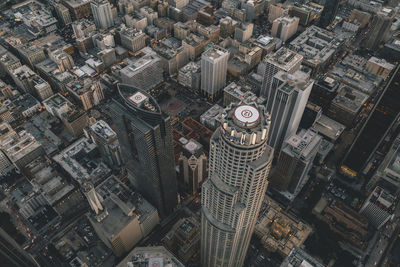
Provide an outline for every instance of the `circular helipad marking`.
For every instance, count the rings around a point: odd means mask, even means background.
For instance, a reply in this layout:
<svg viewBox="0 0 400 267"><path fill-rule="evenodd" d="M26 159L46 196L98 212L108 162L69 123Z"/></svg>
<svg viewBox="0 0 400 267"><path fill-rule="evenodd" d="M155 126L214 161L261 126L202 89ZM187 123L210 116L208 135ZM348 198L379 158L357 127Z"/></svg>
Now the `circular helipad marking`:
<svg viewBox="0 0 400 267"><path fill-rule="evenodd" d="M186 146L187 149L190 150L194 150L198 147L197 146L194 142L189 142Z"/></svg>
<svg viewBox="0 0 400 267"><path fill-rule="evenodd" d="M234 113L235 118L241 123L252 124L258 121L258 120L260 116L259 112L255 107L247 105L242 105L237 107Z"/></svg>

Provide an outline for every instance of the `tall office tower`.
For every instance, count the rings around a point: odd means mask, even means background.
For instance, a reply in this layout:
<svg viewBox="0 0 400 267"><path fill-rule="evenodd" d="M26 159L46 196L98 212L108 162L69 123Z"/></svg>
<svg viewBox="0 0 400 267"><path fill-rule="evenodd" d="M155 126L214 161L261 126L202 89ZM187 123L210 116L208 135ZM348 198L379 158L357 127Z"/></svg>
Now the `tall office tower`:
<svg viewBox="0 0 400 267"><path fill-rule="evenodd" d="M282 47L277 51L273 54L268 54L264 59L262 63L265 67L261 69L263 73L258 73L263 76L263 80L261 89L260 96L266 97L267 101L267 110L271 111L273 101L275 96L276 90L270 88L272 83L272 80L275 74L279 71L283 71L287 73L291 74L300 69L301 64L304 57L284 47Z"/></svg>
<svg viewBox="0 0 400 267"><path fill-rule="evenodd" d="M223 48L216 46L211 48L203 53L201 59L201 91L207 96L211 99L213 99L218 96L221 91L224 87L226 83L227 69L227 64L229 57L229 52Z"/></svg>
<svg viewBox="0 0 400 267"><path fill-rule="evenodd" d="M281 17L276 19L275 19L272 26L271 35L280 39L284 42L285 42L294 35L297 31L298 26L299 22L299 18L297 17Z"/></svg>
<svg viewBox="0 0 400 267"><path fill-rule="evenodd" d="M274 20L280 17L288 15L289 11L289 9L285 7L280 3L276 3L278 4L269 5L268 12L268 21L272 24Z"/></svg>
<svg viewBox="0 0 400 267"><path fill-rule="evenodd" d="M371 49L372 50L378 48L381 42L385 40L392 24L392 21L394 17L394 12L386 12L380 11L374 16L372 21L371 24L371 28L366 39L365 46L367 49Z"/></svg>
<svg viewBox="0 0 400 267"><path fill-rule="evenodd" d="M271 176L270 185L282 192L287 192L287 196L291 201L297 195L308 180L308 173L312 166L313 161L319 149L322 138L314 129L304 130L304 129L300 131L298 135L293 135L286 139L285 144L280 152L279 157L275 171Z"/></svg>
<svg viewBox="0 0 400 267"><path fill-rule="evenodd" d="M299 70L292 74L288 74L280 70L273 78L271 88L276 92L272 102L271 115L271 125L269 135L268 144L276 150L274 151L279 151L285 139L296 133L306 106L314 82L308 74Z"/></svg>
<svg viewBox="0 0 400 267"><path fill-rule="evenodd" d="M190 194L196 194L200 188L201 183L205 180L207 173L207 158L203 151L203 146L195 140L191 139L183 146L183 150L178 160L179 164L180 178L185 187L186 192Z"/></svg>
<svg viewBox="0 0 400 267"><path fill-rule="evenodd" d="M90 134L93 140L97 145L102 156L104 160L110 167L117 168L122 164L121 152L121 148L118 141L117 135L111 128L107 123L100 119L99 121L90 126Z"/></svg>
<svg viewBox="0 0 400 267"><path fill-rule="evenodd" d="M72 21L69 10L65 6L60 3L56 3L58 4L54 4L54 7L57 14L59 20L64 26L68 25L72 23Z"/></svg>
<svg viewBox="0 0 400 267"><path fill-rule="evenodd" d="M319 23L320 27L325 28L331 24L335 18L339 7L340 1L341 0L328 0L330 1L325 1L324 7L321 15Z"/></svg>
<svg viewBox="0 0 400 267"><path fill-rule="evenodd" d="M34 258L21 248L9 234L0 227L0 258L2 266L23 267L35 267L40 265L34 260Z"/></svg>
<svg viewBox="0 0 400 267"><path fill-rule="evenodd" d="M177 183L174 162L172 128L170 118L163 115L160 108L155 99L145 92L128 85L120 85L119 88L120 99L114 99L110 104L109 113L113 120L113 124L122 148L121 152L131 181L136 188L157 208L161 218L165 218L173 211L177 204Z"/></svg>
<svg viewBox="0 0 400 267"><path fill-rule="evenodd" d="M235 29L234 39L240 42L244 42L251 38L253 31L253 27L255 26L251 23L240 23Z"/></svg>
<svg viewBox="0 0 400 267"><path fill-rule="evenodd" d="M94 20L97 28L106 29L111 28L114 24L114 22L110 3L106 0L95 0L91 2L91 7Z"/></svg>
<svg viewBox="0 0 400 267"><path fill-rule="evenodd" d="M222 116L222 126L215 131L211 139L209 162L209 178L203 183L202 190L201 252L201 260L202 266L242 266L258 216L268 183L268 177L273 155L273 149L267 145L267 141L270 124L269 115L263 106L254 104L232 103L224 112Z"/></svg>

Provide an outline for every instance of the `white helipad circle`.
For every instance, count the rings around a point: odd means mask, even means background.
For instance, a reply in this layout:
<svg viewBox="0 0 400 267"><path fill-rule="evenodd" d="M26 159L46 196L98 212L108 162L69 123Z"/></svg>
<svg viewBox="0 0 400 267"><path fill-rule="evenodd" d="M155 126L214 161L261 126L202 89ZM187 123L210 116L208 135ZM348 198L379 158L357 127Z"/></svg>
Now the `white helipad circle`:
<svg viewBox="0 0 400 267"><path fill-rule="evenodd" d="M236 108L234 112L234 115L237 120L242 123L251 125L252 124L258 121L260 116L259 112L255 107L247 105L241 105Z"/></svg>
<svg viewBox="0 0 400 267"><path fill-rule="evenodd" d="M197 147L196 143L192 142L190 142L186 144L186 149L191 150L195 150Z"/></svg>

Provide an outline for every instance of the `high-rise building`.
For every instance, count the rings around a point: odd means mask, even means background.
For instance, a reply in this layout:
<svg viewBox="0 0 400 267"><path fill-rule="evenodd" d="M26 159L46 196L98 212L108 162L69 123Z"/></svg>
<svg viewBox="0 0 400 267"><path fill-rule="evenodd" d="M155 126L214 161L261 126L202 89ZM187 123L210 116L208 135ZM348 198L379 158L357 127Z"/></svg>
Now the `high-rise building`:
<svg viewBox="0 0 400 267"><path fill-rule="evenodd" d="M106 29L111 28L114 24L114 22L110 3L106 0L95 0L91 2L91 7L94 20L97 28Z"/></svg>
<svg viewBox="0 0 400 267"><path fill-rule="evenodd" d="M280 39L284 42L285 42L294 35L297 31L298 26L299 22L299 18L297 17L280 17L276 19L275 19L273 23L271 31L271 35Z"/></svg>
<svg viewBox="0 0 400 267"><path fill-rule="evenodd" d="M72 22L69 10L65 6L60 3L56 4L55 3L54 7L58 17L59 21L65 26L71 24Z"/></svg>
<svg viewBox="0 0 400 267"><path fill-rule="evenodd" d="M216 46L213 47L203 53L201 59L201 91L207 96L211 99L214 99L221 91L224 87L226 83L227 69L227 65L229 57L229 52L223 48Z"/></svg>
<svg viewBox="0 0 400 267"><path fill-rule="evenodd" d="M225 110L223 115L222 126L215 131L211 139L209 162L209 178L203 183L202 190L201 252L201 260L202 266L242 266L250 242L268 183L267 179L273 156L273 149L267 145L268 134L270 123L269 116L264 106L260 106L256 104L242 104L233 103Z"/></svg>
<svg viewBox="0 0 400 267"><path fill-rule="evenodd" d="M271 113L271 125L269 135L268 144L277 151L279 151L284 140L290 136L296 133L306 106L311 90L313 86L314 80L310 79L310 75L298 70L294 74L290 74L280 71L273 78L272 84L270 90L276 92L272 102Z"/></svg>
<svg viewBox="0 0 400 267"><path fill-rule="evenodd" d="M287 15L289 11L289 9L285 7L280 3L277 4L269 6L268 11L268 21L272 24L274 20L280 17Z"/></svg>
<svg viewBox="0 0 400 267"><path fill-rule="evenodd" d="M339 7L340 1L341 0L330 0L325 2L324 6L319 23L322 28L325 28L331 24L335 18Z"/></svg>
<svg viewBox="0 0 400 267"><path fill-rule="evenodd" d="M393 17L395 12L392 12L389 8L390 12L385 12L381 11L376 14L373 18L371 24L371 28L368 34L367 38L365 42L365 47L368 49L372 50L378 48L381 42L385 40L392 24Z"/></svg>
<svg viewBox="0 0 400 267"><path fill-rule="evenodd" d="M276 169L270 180L271 186L284 193L289 200L293 200L308 180L308 173L312 166L313 161L318 152L322 137L315 132L312 128L308 130L301 130L298 135L291 135L286 141L280 153Z"/></svg>
<svg viewBox="0 0 400 267"><path fill-rule="evenodd" d="M186 140L186 144L184 144L182 153L179 158L179 164L180 178L184 185L186 191L190 194L196 194L207 174L207 158L203 151L203 146L195 140L191 139L190 141Z"/></svg>
<svg viewBox="0 0 400 267"><path fill-rule="evenodd" d="M71 15L72 15L73 20L77 20L91 15L90 1L84 0L62 0L62 4L66 6L69 10Z"/></svg>
<svg viewBox="0 0 400 267"><path fill-rule="evenodd" d="M134 186L159 210L160 217L164 218L174 210L177 204L177 183L174 162L173 147L172 128L170 118L163 115L159 106L154 98L144 91L127 85L120 85L119 90L120 98L113 100L110 104L109 114L113 119L113 125L118 137L121 147L123 161L125 162L129 177Z"/></svg>
<svg viewBox="0 0 400 267"><path fill-rule="evenodd" d="M90 126L90 134L93 140L97 145L104 161L111 167L116 167L121 166L122 162L121 153L121 148L117 139L117 135L111 128L107 123L101 120Z"/></svg>
<svg viewBox="0 0 400 267"><path fill-rule="evenodd" d="M278 71L283 71L287 73L291 74L300 69L301 64L304 57L284 47L283 47L273 54L268 54L264 59L261 64L261 73L258 73L263 76L263 80L261 89L260 96L266 97L267 101L267 110L270 111L272 107L273 101L275 96L276 90L271 90L271 86L274 75L278 73Z"/></svg>
<svg viewBox="0 0 400 267"><path fill-rule="evenodd" d="M122 47L128 49L133 52L137 52L138 51L146 46L145 42L146 38L146 34L133 28L122 28L119 32Z"/></svg>
<svg viewBox="0 0 400 267"><path fill-rule="evenodd" d="M251 23L240 23L235 29L234 39L240 42L244 42L251 38L253 31L253 27L255 26Z"/></svg>
<svg viewBox="0 0 400 267"><path fill-rule="evenodd" d="M162 70L161 61L160 57L154 54L149 54L139 58L133 58L128 60L128 65L120 70L120 76L122 83L127 84L145 91L152 89L163 81L163 75Z"/></svg>

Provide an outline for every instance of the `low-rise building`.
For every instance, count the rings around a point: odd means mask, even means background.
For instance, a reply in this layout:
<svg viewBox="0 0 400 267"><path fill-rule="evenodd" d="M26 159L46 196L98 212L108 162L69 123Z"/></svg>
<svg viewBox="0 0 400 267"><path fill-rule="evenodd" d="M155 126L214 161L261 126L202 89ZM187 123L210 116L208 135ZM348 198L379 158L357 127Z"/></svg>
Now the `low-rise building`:
<svg viewBox="0 0 400 267"><path fill-rule="evenodd" d="M30 134L24 130L18 132L14 131L8 123L2 123L0 126L2 137L0 142L0 146L3 151L14 164L21 169L36 158L44 154L44 150L40 143Z"/></svg>
<svg viewBox="0 0 400 267"><path fill-rule="evenodd" d="M199 63L200 62L195 62L191 61L186 65L179 70L178 77L178 82L182 85L192 89L192 90L197 91L200 89L201 73L201 67Z"/></svg>
<svg viewBox="0 0 400 267"><path fill-rule="evenodd" d="M285 258L280 267L325 267L325 265L321 263L310 255L300 248L296 246L294 246L289 255Z"/></svg>
<svg viewBox="0 0 400 267"><path fill-rule="evenodd" d="M184 267L184 264L181 262L171 253L163 246L157 246L153 247L137 247L130 252L116 267L144 266L156 266L158 265L163 266L180 267Z"/></svg>
<svg viewBox="0 0 400 267"><path fill-rule="evenodd" d="M366 64L366 70L385 79L387 78L395 67L395 65L388 63L386 60L377 58L375 57L371 57Z"/></svg>
<svg viewBox="0 0 400 267"><path fill-rule="evenodd" d="M315 73L319 72L322 68L328 64L330 60L334 55L337 50L341 45L343 41L337 37L331 32L313 25L308 28L290 43L289 48L295 51L300 54L304 56L303 63L312 68Z"/></svg>
<svg viewBox="0 0 400 267"><path fill-rule="evenodd" d="M264 199L254 231L255 235L261 239L261 242L268 251L275 252L284 257L288 256L294 247L304 247L304 242L312 232L312 227L301 220L285 212L279 204L266 195Z"/></svg>
<svg viewBox="0 0 400 267"><path fill-rule="evenodd" d="M333 100L329 112L331 117L335 120L343 124L347 127L352 127L354 122L362 107L369 97L368 95L359 91L348 86L343 86L338 90L338 94Z"/></svg>
<svg viewBox="0 0 400 267"><path fill-rule="evenodd" d="M138 193L131 190L114 176L111 176L94 189L89 186L89 190L94 190L99 197L100 201L99 206L102 210L95 209L93 214L89 215L89 219L96 232L104 243L114 251L115 255L120 256L129 251L143 238L148 235L159 222L159 218L157 210L146 200ZM88 184L83 184L83 192L87 195ZM89 202L94 200L92 198L88 198Z"/></svg>
<svg viewBox="0 0 400 267"><path fill-rule="evenodd" d="M366 217L358 213L344 203L338 200L322 197L313 209L312 213L318 217L321 220L327 223L330 229L334 232L339 235L347 241L352 245L359 249L365 249L368 243L367 241L368 233L368 221Z"/></svg>
<svg viewBox="0 0 400 267"><path fill-rule="evenodd" d="M110 175L111 169L102 161L99 153L96 144L89 139L85 137L78 140L56 155L53 158L69 175L81 185L85 183L91 183L95 186L101 183L104 179Z"/></svg>
<svg viewBox="0 0 400 267"><path fill-rule="evenodd" d="M146 55L138 59L130 60L127 66L120 70L120 76L123 84L127 84L146 91L154 87L163 81L163 74L161 64L161 59L156 55L152 54L150 55Z"/></svg>
<svg viewBox="0 0 400 267"><path fill-rule="evenodd" d="M165 246L172 252L183 262L187 264L200 250L200 226L198 220L192 217L181 219L176 223L163 239Z"/></svg>
<svg viewBox="0 0 400 267"><path fill-rule="evenodd" d="M347 55L342 61L337 63L334 67L328 74L328 76L342 83L352 87L356 89L369 95L373 94L382 82L383 78L369 71L370 70L374 70L373 63L371 63L369 69L367 66L367 59L359 56L353 55ZM374 69L377 71L379 69ZM379 73L382 74L380 70Z"/></svg>

